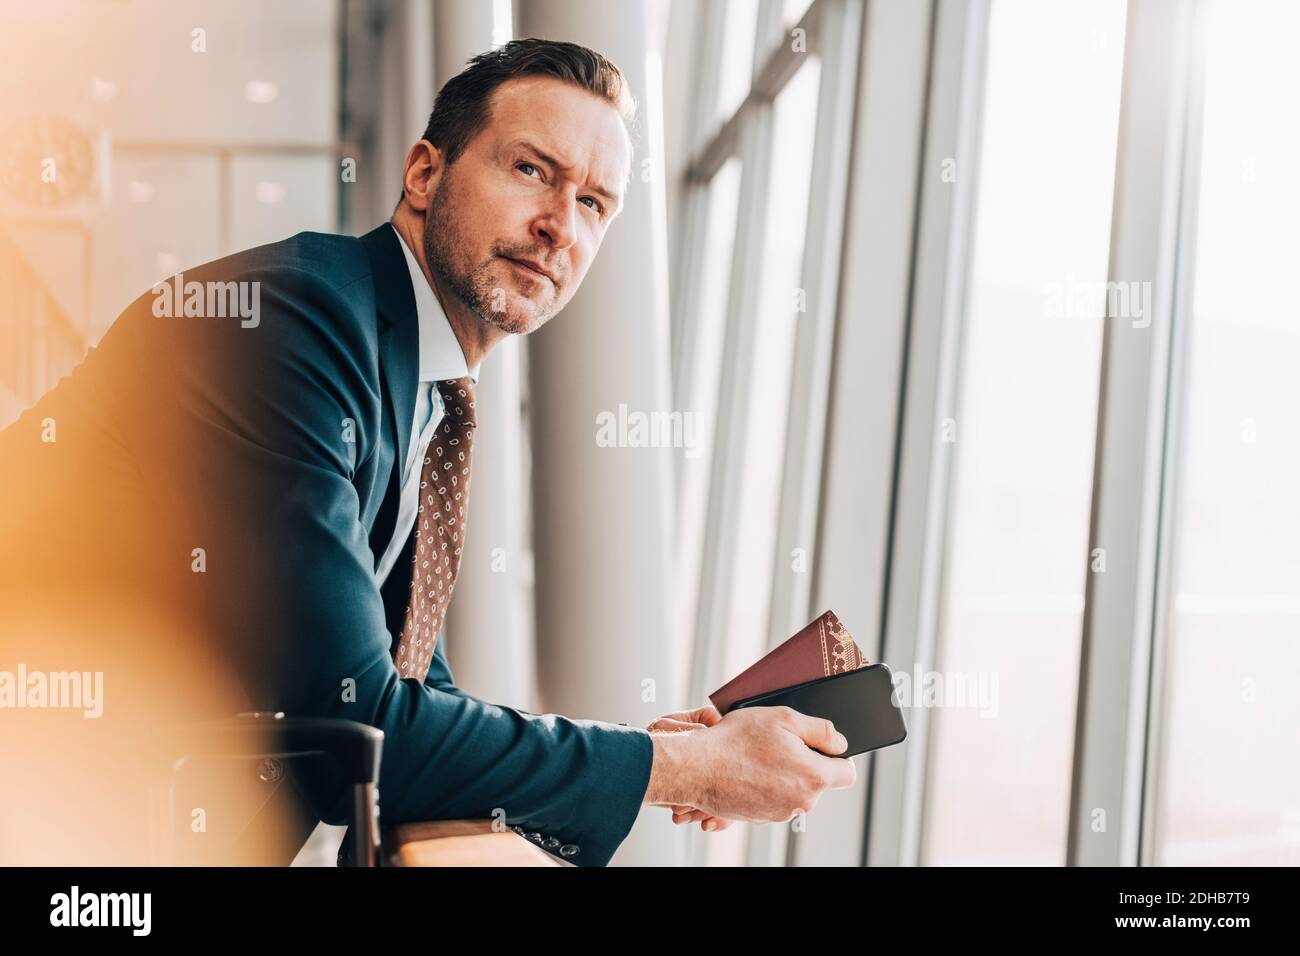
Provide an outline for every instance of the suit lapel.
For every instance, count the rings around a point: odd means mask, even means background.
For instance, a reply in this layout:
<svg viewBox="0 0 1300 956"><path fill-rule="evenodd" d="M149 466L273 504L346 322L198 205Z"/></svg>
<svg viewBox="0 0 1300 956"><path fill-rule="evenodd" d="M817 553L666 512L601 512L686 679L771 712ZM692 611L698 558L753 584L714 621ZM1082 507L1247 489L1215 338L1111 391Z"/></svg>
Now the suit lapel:
<svg viewBox="0 0 1300 956"><path fill-rule="evenodd" d="M370 536L371 547L377 561L387 548L395 526L400 496L400 476L410 439L418 375L418 320L410 273L395 229L387 222L360 238L370 259L379 321L379 360L384 398L384 440L392 451L386 492Z"/></svg>

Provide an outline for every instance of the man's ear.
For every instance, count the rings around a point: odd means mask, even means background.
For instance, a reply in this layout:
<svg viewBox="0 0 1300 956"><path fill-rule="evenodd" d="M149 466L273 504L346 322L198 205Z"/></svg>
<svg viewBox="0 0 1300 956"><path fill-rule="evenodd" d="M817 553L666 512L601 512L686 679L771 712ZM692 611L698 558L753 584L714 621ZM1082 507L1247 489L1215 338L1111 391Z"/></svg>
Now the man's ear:
<svg viewBox="0 0 1300 956"><path fill-rule="evenodd" d="M411 148L406 159L403 181L404 198L413 209L422 213L428 209L445 168L443 151L422 139Z"/></svg>

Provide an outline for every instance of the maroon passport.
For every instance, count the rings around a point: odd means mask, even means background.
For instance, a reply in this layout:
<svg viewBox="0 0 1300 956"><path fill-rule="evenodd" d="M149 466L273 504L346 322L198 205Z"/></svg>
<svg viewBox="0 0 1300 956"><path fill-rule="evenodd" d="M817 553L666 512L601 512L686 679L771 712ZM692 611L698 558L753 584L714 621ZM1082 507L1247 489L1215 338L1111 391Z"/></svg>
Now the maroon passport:
<svg viewBox="0 0 1300 956"><path fill-rule="evenodd" d="M725 714L738 701L761 694L784 689L793 685L858 669L868 663L853 639L833 612L828 610L793 636L710 695L710 699L721 714Z"/></svg>

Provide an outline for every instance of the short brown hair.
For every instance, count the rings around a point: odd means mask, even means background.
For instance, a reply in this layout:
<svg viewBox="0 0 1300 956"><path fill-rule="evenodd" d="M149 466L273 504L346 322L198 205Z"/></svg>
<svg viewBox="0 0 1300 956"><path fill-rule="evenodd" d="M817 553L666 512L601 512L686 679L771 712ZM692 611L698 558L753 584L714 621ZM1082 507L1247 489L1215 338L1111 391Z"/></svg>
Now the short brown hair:
<svg viewBox="0 0 1300 956"><path fill-rule="evenodd" d="M605 100L617 109L630 136L636 119L636 104L618 67L599 53L574 43L533 38L514 39L500 47L471 58L466 68L446 82L439 92L422 138L442 150L448 167L455 162L475 136L487 126L490 118L490 97L496 88L508 80L528 76L551 76L584 89Z"/></svg>

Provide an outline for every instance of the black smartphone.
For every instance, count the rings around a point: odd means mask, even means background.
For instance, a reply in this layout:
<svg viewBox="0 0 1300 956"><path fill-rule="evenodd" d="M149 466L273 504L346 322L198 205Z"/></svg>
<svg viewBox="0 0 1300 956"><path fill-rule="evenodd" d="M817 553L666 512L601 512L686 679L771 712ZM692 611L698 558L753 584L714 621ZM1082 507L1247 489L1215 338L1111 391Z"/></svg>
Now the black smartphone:
<svg viewBox="0 0 1300 956"><path fill-rule="evenodd" d="M829 719L849 743L844 753L829 755L844 758L903 742L907 733L902 712L893 693L892 673L887 665L880 663L743 699L730 709L754 706L788 706L803 714Z"/></svg>

